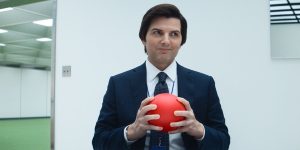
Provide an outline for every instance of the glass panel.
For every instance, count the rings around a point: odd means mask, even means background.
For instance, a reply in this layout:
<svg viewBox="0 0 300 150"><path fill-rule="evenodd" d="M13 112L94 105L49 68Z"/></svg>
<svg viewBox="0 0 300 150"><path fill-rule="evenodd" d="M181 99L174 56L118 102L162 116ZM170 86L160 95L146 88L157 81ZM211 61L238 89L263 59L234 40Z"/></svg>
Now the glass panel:
<svg viewBox="0 0 300 150"><path fill-rule="evenodd" d="M270 0L270 15L271 22L270 20L271 25L270 29L271 49L271 57L274 58L300 58L300 45L298 41L299 38L300 40L300 24L297 19L299 18L300 15L297 15L298 18L296 18L295 14L293 13L300 14L300 11L296 10L298 11L293 12L292 9L300 9L300 5L293 5L293 3L300 3L300 0L288 0L290 1L282 0ZM277 10L281 10L282 9L291 9L291 11L275 11ZM278 4L287 4L287 6L275 6ZM289 4L291 4L293 8L290 8Z"/></svg>
<svg viewBox="0 0 300 150"><path fill-rule="evenodd" d="M0 37L0 104L0 150L51 150L51 102L51 75L52 43L54 40L46 42L40 42L35 39L42 38L53 38L52 26L46 26L32 23L35 21L53 18L55 1L53 0L29 0L24 1L14 0L0 0L0 26L1 30Z"/></svg>

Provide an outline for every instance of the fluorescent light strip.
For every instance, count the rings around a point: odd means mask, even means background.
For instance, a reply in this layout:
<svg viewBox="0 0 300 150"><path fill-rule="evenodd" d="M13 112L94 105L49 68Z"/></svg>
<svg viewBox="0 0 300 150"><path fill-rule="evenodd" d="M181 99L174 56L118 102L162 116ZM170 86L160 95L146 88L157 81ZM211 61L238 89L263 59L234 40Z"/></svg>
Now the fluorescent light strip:
<svg viewBox="0 0 300 150"><path fill-rule="evenodd" d="M278 15L289 14L293 14L293 12L291 11L285 11L283 12L272 12L269 14L274 15Z"/></svg>
<svg viewBox="0 0 300 150"><path fill-rule="evenodd" d="M276 1L274 0L269 2L271 3L269 4L287 4L287 1L285 0L280 0L282 1L278 0Z"/></svg>
<svg viewBox="0 0 300 150"><path fill-rule="evenodd" d="M51 27L53 24L53 19L47 19L43 20L33 21L34 24L43 25L44 26Z"/></svg>
<svg viewBox="0 0 300 150"><path fill-rule="evenodd" d="M290 9L290 7L288 6L275 6L277 7L273 6L269 8L271 9L269 10L279 10L286 9Z"/></svg>
<svg viewBox="0 0 300 150"><path fill-rule="evenodd" d="M6 30L0 29L0 33L5 33L9 31Z"/></svg>
<svg viewBox="0 0 300 150"><path fill-rule="evenodd" d="M12 7L8 7L6 8L0 9L0 12L3 12L13 10L13 8Z"/></svg>
<svg viewBox="0 0 300 150"><path fill-rule="evenodd" d="M36 41L45 42L52 41L52 39L48 38L40 38L35 40L38 40Z"/></svg>
<svg viewBox="0 0 300 150"><path fill-rule="evenodd" d="M278 16L276 17L271 17L271 19L295 19L295 16Z"/></svg>
<svg viewBox="0 0 300 150"><path fill-rule="evenodd" d="M298 21L295 20L288 20L284 21L271 21L271 23L293 23Z"/></svg>
<svg viewBox="0 0 300 150"><path fill-rule="evenodd" d="M6 44L2 43L0 43L0 46L6 46Z"/></svg>
<svg viewBox="0 0 300 150"><path fill-rule="evenodd" d="M295 9L299 9L300 7L300 5L292 5L292 8Z"/></svg>

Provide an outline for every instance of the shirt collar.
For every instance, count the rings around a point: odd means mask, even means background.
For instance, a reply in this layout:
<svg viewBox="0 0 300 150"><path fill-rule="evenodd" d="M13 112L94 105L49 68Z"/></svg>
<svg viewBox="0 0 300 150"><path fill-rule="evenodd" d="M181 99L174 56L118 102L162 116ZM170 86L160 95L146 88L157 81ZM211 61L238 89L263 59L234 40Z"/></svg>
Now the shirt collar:
<svg viewBox="0 0 300 150"><path fill-rule="evenodd" d="M148 59L146 61L147 80L147 82L150 82L154 80L159 72L162 72L157 68L151 63L150 63ZM169 79L171 79L173 83L174 82L176 78L177 68L176 62L175 60L164 70L162 71L167 74Z"/></svg>

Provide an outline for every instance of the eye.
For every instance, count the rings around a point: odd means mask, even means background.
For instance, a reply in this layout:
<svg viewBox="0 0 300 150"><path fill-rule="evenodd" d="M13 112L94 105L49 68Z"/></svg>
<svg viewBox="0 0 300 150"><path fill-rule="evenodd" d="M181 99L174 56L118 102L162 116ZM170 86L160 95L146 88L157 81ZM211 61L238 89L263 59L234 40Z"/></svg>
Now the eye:
<svg viewBox="0 0 300 150"><path fill-rule="evenodd" d="M157 30L153 30L152 33L152 34L156 36L160 36L162 34L161 31Z"/></svg>
<svg viewBox="0 0 300 150"><path fill-rule="evenodd" d="M179 37L179 33L177 32L171 32L170 35L172 37Z"/></svg>

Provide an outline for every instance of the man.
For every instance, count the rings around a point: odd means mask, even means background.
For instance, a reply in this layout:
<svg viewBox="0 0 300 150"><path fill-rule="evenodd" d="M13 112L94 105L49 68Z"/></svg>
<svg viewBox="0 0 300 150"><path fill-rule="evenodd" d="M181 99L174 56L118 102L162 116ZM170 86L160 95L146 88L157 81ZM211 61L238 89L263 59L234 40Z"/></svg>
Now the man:
<svg viewBox="0 0 300 150"><path fill-rule="evenodd" d="M153 7L147 11L142 20L139 36L144 46L145 51L148 56L146 62L136 68L114 76L110 78L106 94L105 94L100 114L95 129L95 134L93 140L93 146L95 150L124 150L128 149L139 150L153 150L158 149L181 150L227 150L229 147L230 139L222 110L216 90L213 78L207 75L187 69L176 63L175 58L180 48L186 42L187 25L186 21L176 6L169 4L161 4ZM184 121L174 122L170 124L173 127L178 127L178 129L167 134L160 132L162 127L147 124L149 120L159 119L159 114L147 115L147 111L155 110L157 106L149 103L153 98L159 84L166 87L168 93L179 96L178 100L186 107L187 111L175 111L173 115L186 117Z"/></svg>

